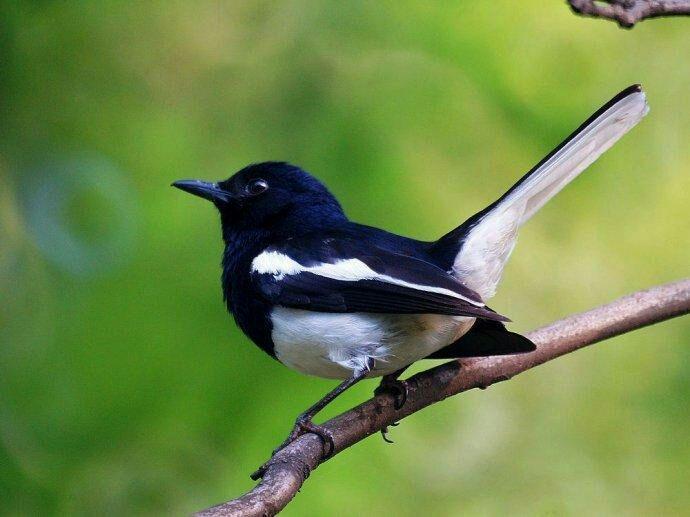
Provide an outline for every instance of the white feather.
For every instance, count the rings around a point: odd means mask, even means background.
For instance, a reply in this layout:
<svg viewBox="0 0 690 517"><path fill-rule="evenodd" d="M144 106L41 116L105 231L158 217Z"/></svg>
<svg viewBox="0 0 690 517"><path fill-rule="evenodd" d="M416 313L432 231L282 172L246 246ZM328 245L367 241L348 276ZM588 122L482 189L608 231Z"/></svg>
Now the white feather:
<svg viewBox="0 0 690 517"><path fill-rule="evenodd" d="M395 371L427 356L453 342L470 329L475 318L456 316L434 315L399 315L360 313L322 313L276 306L271 312L272 334L276 356L283 364L300 372L325 378L344 379L350 377L354 371L362 371L374 359L374 366L368 376L381 376Z"/></svg>
<svg viewBox="0 0 690 517"><path fill-rule="evenodd" d="M252 260L251 271L262 274L271 274L277 280L281 280L286 275L296 274L304 270L303 266L288 256L275 251L264 251Z"/></svg>
<svg viewBox="0 0 690 517"><path fill-rule="evenodd" d="M451 290L435 286L421 285L386 275L380 274L373 270L363 262L354 258L337 260L333 263L322 263L311 266L303 266L289 256L276 251L264 251L252 261L251 272L273 275L276 280L281 280L287 275L293 275L303 272L307 272L327 278L343 281L373 280L406 287L417 290L442 294L467 301L476 306L483 306L484 304L461 295Z"/></svg>
<svg viewBox="0 0 690 517"><path fill-rule="evenodd" d="M515 245L519 227L535 214L539 209L641 120L648 111L644 92L635 92L618 101L584 128L578 134L537 169L520 185L479 221L466 237L463 245L455 259L451 273L468 287L479 293L484 301L494 295L504 267Z"/></svg>

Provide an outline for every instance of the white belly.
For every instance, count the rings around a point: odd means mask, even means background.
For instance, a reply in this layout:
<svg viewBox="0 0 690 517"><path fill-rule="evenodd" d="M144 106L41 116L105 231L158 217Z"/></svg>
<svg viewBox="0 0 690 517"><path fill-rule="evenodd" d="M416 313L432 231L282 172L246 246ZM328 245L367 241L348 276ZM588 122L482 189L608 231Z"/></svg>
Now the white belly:
<svg viewBox="0 0 690 517"><path fill-rule="evenodd" d="M350 377L355 370L362 370L372 358L375 364L370 376L380 376L391 373L429 355L453 342L469 330L475 319L470 317L425 314L421 315L398 315L363 313L321 313L275 306L271 314L273 326L272 337L275 347L276 357L285 365L300 372L327 378L344 379Z"/></svg>

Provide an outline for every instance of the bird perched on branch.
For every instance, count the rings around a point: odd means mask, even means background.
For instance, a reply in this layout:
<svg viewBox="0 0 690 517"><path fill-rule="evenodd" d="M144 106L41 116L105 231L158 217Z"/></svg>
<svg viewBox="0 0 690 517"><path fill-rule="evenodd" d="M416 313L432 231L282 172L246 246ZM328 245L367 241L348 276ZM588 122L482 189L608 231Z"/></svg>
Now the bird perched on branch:
<svg viewBox="0 0 690 517"><path fill-rule="evenodd" d="M529 339L507 330L503 323L509 320L485 305L495 293L504 267L515 245L518 229L549 200L642 119L648 110L641 86L633 85L612 98L496 201L436 241L422 242L349 221L339 203L323 184L299 167L279 161L249 165L226 180L215 183L193 180L176 181L173 186L213 202L220 213L225 250L223 256L222 286L227 307L244 333L265 352L287 366L305 374L342 380L341 384L298 417L282 448L304 432L316 432L324 441L326 455L333 453L333 439L326 430L312 422L314 415L350 386L365 378L383 376L380 389L394 393L396 408L405 403L406 387L397 377L413 362L426 358L451 358L519 353L535 349Z"/></svg>

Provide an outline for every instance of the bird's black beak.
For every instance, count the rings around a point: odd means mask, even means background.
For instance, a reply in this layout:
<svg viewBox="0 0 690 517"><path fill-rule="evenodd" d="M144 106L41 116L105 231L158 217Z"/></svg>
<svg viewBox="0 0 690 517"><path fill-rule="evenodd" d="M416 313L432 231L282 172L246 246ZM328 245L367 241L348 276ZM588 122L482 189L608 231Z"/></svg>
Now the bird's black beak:
<svg viewBox="0 0 690 517"><path fill-rule="evenodd" d="M171 185L184 191L211 201L215 203L219 202L226 203L232 198L231 194L219 187L217 183L206 182L199 180L181 180L172 183Z"/></svg>

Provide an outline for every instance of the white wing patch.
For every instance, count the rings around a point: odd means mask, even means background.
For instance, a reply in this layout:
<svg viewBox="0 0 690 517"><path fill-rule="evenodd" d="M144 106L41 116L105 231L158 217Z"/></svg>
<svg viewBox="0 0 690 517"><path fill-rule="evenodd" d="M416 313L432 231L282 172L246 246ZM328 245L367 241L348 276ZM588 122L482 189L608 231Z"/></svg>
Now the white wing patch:
<svg viewBox="0 0 690 517"><path fill-rule="evenodd" d="M277 280L282 280L287 275L298 274L304 270L304 266L295 261L290 257L275 251L264 251L252 260L251 271L262 274L271 274Z"/></svg>
<svg viewBox="0 0 690 517"><path fill-rule="evenodd" d="M304 266L285 254L275 251L264 251L252 261L251 272L263 274L271 274L276 280L280 281L287 275L293 275L305 272L340 281L376 280L382 282L406 287L417 290L442 294L466 301L476 306L484 306L482 302L465 297L454 291L442 287L423 285L410 282L387 275L380 274L358 259L352 258L339 260L333 263L322 263L312 266Z"/></svg>
<svg viewBox="0 0 690 517"><path fill-rule="evenodd" d="M451 269L451 274L486 300L494 295L504 267L515 245L519 227L535 214L540 208L583 171L643 118L648 112L645 95L642 91L637 91L622 98L593 120L533 172L477 223L468 233Z"/></svg>

